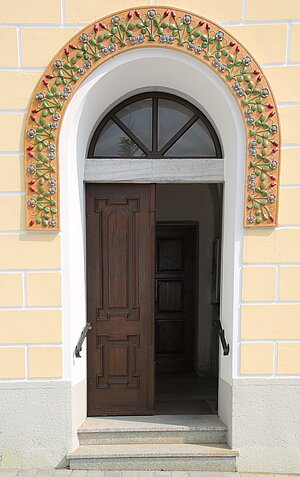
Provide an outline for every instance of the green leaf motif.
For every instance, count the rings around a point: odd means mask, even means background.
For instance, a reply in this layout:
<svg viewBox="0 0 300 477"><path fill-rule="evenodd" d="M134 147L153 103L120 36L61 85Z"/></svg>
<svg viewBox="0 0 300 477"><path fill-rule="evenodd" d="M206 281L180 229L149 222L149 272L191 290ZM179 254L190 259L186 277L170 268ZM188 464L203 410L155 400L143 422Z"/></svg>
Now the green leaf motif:
<svg viewBox="0 0 300 477"><path fill-rule="evenodd" d="M182 13L175 10L175 14L156 7L156 15L141 7L140 13L126 15L117 22L105 19L104 24L98 23L100 31L98 35L98 27L91 25L74 39L67 52L63 52L49 69L39 88L39 95L43 94L47 101L40 101L39 96L33 107L36 111L33 125L36 135L29 140L34 149L34 163L37 169L33 173L38 189L32 193L39 203L36 209L40 211L33 219L35 223L49 228L52 224L48 221L58 212L55 199L50 193L48 181L55 177L55 158L49 156L48 144L56 144L58 136L50 125L57 120L51 117L54 113L62 112L75 91L69 92L64 86L82 82L98 61L104 58L104 53L110 55L115 49L110 47L114 43L117 48L151 42L169 48L172 44L183 49L213 67L214 71L223 78L238 102L243 112L243 116L248 133L257 143L253 148L258 149L250 157L248 144L248 160L247 169L257 177L255 190L251 190L246 206L249 211L251 225L267 221L270 226L270 217L273 207L267 199L269 192L272 172L270 162L277 159L276 148L272 145L278 142L277 130L270 132L270 127L276 122L268 109L272 109L270 98L261 91L268 86L255 71L258 67L253 60L248 65L245 57L249 55L227 33L218 35L216 27L213 23L209 26L201 19L195 17L189 22L189 14L184 18ZM48 202L48 206L39 202Z"/></svg>

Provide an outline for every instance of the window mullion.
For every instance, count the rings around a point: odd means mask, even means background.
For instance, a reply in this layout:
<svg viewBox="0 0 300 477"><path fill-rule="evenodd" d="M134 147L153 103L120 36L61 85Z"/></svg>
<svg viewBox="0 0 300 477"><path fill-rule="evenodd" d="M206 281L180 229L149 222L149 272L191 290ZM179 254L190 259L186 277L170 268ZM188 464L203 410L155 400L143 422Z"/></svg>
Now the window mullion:
<svg viewBox="0 0 300 477"><path fill-rule="evenodd" d="M133 132L129 129L127 127L115 114L114 116L113 114L112 119L123 131L132 141L136 143L139 148L147 155L148 157L151 152L145 145L145 144L141 142Z"/></svg>
<svg viewBox="0 0 300 477"><path fill-rule="evenodd" d="M199 119L199 115L195 114L189 121L182 126L179 130L165 145L159 152L162 156L172 147L191 126Z"/></svg>

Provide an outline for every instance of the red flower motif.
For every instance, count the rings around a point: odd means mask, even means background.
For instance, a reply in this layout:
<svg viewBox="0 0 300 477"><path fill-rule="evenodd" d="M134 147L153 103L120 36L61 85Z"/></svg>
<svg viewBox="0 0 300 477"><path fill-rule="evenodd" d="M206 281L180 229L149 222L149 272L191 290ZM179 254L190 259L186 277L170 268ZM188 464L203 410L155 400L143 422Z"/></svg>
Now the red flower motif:
<svg viewBox="0 0 300 477"><path fill-rule="evenodd" d="M235 41L231 41L230 44L231 48L232 47L236 45L236 42Z"/></svg>
<svg viewBox="0 0 300 477"><path fill-rule="evenodd" d="M176 14L172 9L171 14L174 19L176 18Z"/></svg>
<svg viewBox="0 0 300 477"><path fill-rule="evenodd" d="M29 151L33 150L33 146L28 146L27 149L27 151Z"/></svg>
<svg viewBox="0 0 300 477"><path fill-rule="evenodd" d="M31 220L29 224L29 226L33 226L35 222L34 220Z"/></svg>
<svg viewBox="0 0 300 477"><path fill-rule="evenodd" d="M165 10L164 15L164 17L166 17L170 14L170 10Z"/></svg>
<svg viewBox="0 0 300 477"><path fill-rule="evenodd" d="M69 46L70 48L75 50L76 49L77 49L75 45L73 44L69 44Z"/></svg>
<svg viewBox="0 0 300 477"><path fill-rule="evenodd" d="M32 180L27 184L32 185L36 183L34 182L36 181Z"/></svg>
<svg viewBox="0 0 300 477"><path fill-rule="evenodd" d="M259 75L257 79L257 82L260 82L262 80L263 76L264 75Z"/></svg>
<svg viewBox="0 0 300 477"><path fill-rule="evenodd" d="M276 113L276 111L272 111L269 115L269 118L274 116Z"/></svg>
<svg viewBox="0 0 300 477"><path fill-rule="evenodd" d="M44 78L43 83L46 87L48 84L48 80L47 82Z"/></svg>
<svg viewBox="0 0 300 477"><path fill-rule="evenodd" d="M260 71L258 70L254 70L254 72L252 72L256 75L259 75Z"/></svg>
<svg viewBox="0 0 300 477"><path fill-rule="evenodd" d="M128 16L129 19L131 19L133 15L134 14L130 11L129 11L127 16Z"/></svg>
<svg viewBox="0 0 300 477"><path fill-rule="evenodd" d="M274 153L275 153L279 150L276 146L276 148L273 148L271 152Z"/></svg>
<svg viewBox="0 0 300 477"><path fill-rule="evenodd" d="M66 47L64 51L66 55L69 55L69 49L67 48Z"/></svg>
<svg viewBox="0 0 300 477"><path fill-rule="evenodd" d="M211 28L209 24L207 22L206 26L206 30L210 30L210 28Z"/></svg>
<svg viewBox="0 0 300 477"><path fill-rule="evenodd" d="M47 74L46 77L48 79L52 79L55 77L53 75Z"/></svg>
<svg viewBox="0 0 300 477"><path fill-rule="evenodd" d="M98 24L94 24L94 31L97 32L98 32L99 28Z"/></svg>
<svg viewBox="0 0 300 477"><path fill-rule="evenodd" d="M34 154L31 152L29 152L28 155L30 157L34 157Z"/></svg>
<svg viewBox="0 0 300 477"><path fill-rule="evenodd" d="M135 10L135 15L140 18L141 14L140 13L138 10Z"/></svg>
<svg viewBox="0 0 300 477"><path fill-rule="evenodd" d="M104 29L106 28L103 22L99 22L99 26Z"/></svg>
<svg viewBox="0 0 300 477"><path fill-rule="evenodd" d="M270 185L271 188L272 186L272 188L276 186L277 185L276 182L272 182Z"/></svg>
<svg viewBox="0 0 300 477"><path fill-rule="evenodd" d="M276 176L272 175L270 178L274 181L276 180Z"/></svg>
<svg viewBox="0 0 300 477"><path fill-rule="evenodd" d="M33 121L37 120L36 119L36 117L32 115L30 115L30 119Z"/></svg>
<svg viewBox="0 0 300 477"><path fill-rule="evenodd" d="M200 22L199 20L199 25L202 26L203 26L205 22L206 21L202 20Z"/></svg>
<svg viewBox="0 0 300 477"><path fill-rule="evenodd" d="M35 192L35 189L33 187L29 187L29 190L33 192Z"/></svg>
<svg viewBox="0 0 300 477"><path fill-rule="evenodd" d="M270 214L269 218L271 221L272 222L276 221L275 220L273 216L271 215Z"/></svg>
<svg viewBox="0 0 300 477"><path fill-rule="evenodd" d="M277 147L279 146L278 142L274 141L271 141L274 146Z"/></svg>
<svg viewBox="0 0 300 477"><path fill-rule="evenodd" d="M240 51L240 47L241 46L237 45L236 50L238 53Z"/></svg>

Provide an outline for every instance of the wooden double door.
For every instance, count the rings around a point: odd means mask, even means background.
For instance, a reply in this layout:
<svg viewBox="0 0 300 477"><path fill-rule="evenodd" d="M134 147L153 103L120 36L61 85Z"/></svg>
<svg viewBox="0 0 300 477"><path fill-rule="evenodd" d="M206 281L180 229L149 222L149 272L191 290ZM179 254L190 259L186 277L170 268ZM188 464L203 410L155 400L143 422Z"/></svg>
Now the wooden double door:
<svg viewBox="0 0 300 477"><path fill-rule="evenodd" d="M195 293L195 260L196 238L195 227L187 224L155 224L155 184L87 184L86 191L87 215L87 280L88 320L93 325L88 335L88 415L134 415L153 414L155 406L155 372L165 373L188 372L193 368L195 306L193 297Z"/></svg>

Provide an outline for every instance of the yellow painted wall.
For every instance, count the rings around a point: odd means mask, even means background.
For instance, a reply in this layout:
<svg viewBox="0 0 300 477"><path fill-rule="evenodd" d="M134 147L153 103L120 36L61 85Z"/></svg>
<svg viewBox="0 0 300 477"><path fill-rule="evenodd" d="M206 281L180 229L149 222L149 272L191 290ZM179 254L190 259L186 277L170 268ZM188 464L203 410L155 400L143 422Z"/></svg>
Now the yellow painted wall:
<svg viewBox="0 0 300 477"><path fill-rule="evenodd" d="M24 231L23 137L24 120L32 91L42 71L57 50L85 24L116 10L136 6L131 2L120 0L101 2L97 0L14 0L1 3L0 50L0 250L0 321L4 330L0 347L0 379L29 379L43 377L54 379L62 377L62 352L60 235L51 233L35 234ZM258 60L270 81L279 105L283 140L281 197L278 229L246 230L244 234L243 275L240 355L241 359L239 370L242 375L299 375L300 335L299 323L300 309L300 99L300 11L299 0L289 0L283 4L281 0L222 0L173 0L173 6L189 10L218 22L240 40Z"/></svg>

